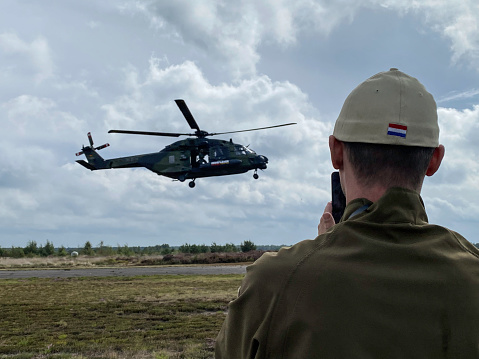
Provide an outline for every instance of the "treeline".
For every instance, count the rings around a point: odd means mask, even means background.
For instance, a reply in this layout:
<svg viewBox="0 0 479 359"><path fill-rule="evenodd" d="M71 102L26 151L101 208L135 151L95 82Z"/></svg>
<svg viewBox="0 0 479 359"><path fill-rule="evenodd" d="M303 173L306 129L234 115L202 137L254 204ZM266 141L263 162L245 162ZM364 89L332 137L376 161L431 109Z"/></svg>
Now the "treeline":
<svg viewBox="0 0 479 359"><path fill-rule="evenodd" d="M102 242L96 247L93 247L90 241L87 241L83 247L79 248L66 248L62 246L56 249L53 243L47 240L46 245L38 245L36 241L31 241L24 247L0 248L0 257L20 258L31 257L42 257L57 256L61 257L75 255L100 256L113 256L118 255L122 256L147 255L168 255L176 253L194 254L205 253L224 253L247 252L258 249L265 250L277 250L282 246L262 246L259 249L252 241L246 240L238 246L232 243L221 245L214 242L209 246L204 244L199 245L186 243L178 247L172 247L168 244L144 247L136 246L131 247L126 245L114 247L106 245Z"/></svg>

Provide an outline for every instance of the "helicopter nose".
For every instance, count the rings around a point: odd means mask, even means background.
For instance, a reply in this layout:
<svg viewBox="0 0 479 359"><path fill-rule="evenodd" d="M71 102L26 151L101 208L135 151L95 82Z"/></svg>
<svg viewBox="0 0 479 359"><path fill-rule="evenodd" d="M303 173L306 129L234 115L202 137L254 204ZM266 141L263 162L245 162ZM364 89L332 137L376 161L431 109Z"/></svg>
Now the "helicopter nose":
<svg viewBox="0 0 479 359"><path fill-rule="evenodd" d="M257 155L258 166L257 168L261 169L265 169L267 168L268 158L266 156L260 155L258 157Z"/></svg>

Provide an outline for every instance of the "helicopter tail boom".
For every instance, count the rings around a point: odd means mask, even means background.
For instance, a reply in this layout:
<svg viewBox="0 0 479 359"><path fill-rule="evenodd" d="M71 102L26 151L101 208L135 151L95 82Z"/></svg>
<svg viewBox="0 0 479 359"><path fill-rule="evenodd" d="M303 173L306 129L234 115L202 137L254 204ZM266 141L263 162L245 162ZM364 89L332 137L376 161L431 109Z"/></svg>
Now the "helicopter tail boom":
<svg viewBox="0 0 479 359"><path fill-rule="evenodd" d="M88 162L87 162L83 160L79 160L76 162L87 168L93 171L94 170L105 169L109 168L107 164L108 162L95 151L95 149L85 147L83 150Z"/></svg>

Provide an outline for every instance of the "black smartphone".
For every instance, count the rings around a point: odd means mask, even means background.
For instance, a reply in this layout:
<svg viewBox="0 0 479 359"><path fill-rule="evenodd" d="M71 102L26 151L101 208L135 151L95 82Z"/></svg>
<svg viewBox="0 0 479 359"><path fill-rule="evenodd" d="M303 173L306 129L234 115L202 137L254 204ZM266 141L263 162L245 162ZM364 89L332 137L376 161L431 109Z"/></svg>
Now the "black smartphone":
<svg viewBox="0 0 479 359"><path fill-rule="evenodd" d="M344 212L346 205L346 199L341 187L339 172L336 171L331 173L331 180L332 202L332 214L334 219L337 224L342 216Z"/></svg>

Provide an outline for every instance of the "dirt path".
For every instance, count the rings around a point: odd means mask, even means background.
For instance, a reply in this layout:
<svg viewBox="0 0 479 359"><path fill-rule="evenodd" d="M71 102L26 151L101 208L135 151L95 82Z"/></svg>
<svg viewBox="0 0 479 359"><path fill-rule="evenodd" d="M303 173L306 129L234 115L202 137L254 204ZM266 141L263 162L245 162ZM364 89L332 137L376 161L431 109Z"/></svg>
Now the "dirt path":
<svg viewBox="0 0 479 359"><path fill-rule="evenodd" d="M58 278L81 277L96 277L119 276L157 275L198 275L221 274L244 274L246 271L246 265L229 265L227 266L172 266L150 267L131 267L109 268L66 269L53 269L31 270L0 270L0 279L40 278Z"/></svg>

